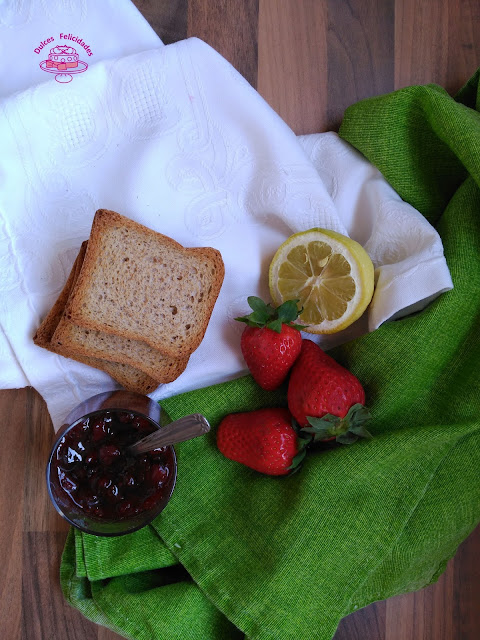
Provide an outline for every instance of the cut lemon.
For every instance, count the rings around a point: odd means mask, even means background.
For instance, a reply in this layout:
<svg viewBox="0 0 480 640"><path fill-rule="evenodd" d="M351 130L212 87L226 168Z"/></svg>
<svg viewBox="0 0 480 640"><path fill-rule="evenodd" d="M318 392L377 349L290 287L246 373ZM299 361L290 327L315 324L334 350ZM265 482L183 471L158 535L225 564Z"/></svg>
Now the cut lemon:
<svg viewBox="0 0 480 640"><path fill-rule="evenodd" d="M277 306L289 299L298 299L303 310L298 321L303 325L307 325L305 332L317 334L327 334L334 333L346 328L362 315L372 298L374 287L374 269L371 259L359 243L337 232L317 228L291 235L278 249L270 265L269 274L269 285L272 298Z"/></svg>

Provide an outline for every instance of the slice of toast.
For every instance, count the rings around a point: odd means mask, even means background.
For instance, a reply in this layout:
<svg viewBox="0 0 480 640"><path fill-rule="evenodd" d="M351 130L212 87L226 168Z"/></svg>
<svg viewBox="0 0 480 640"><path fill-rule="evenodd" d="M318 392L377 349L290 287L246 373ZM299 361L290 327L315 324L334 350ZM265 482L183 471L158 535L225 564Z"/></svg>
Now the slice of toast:
<svg viewBox="0 0 480 640"><path fill-rule="evenodd" d="M75 283L86 249L86 241L82 246L66 282L56 301L36 332L33 338L35 344L55 353L74 359L82 363L104 371L125 388L143 394L147 394L155 390L158 386L158 382L149 376L129 365L109 361L94 357L87 357L70 354L64 350L51 344L51 340L56 327L62 316L71 291Z"/></svg>
<svg viewBox="0 0 480 640"><path fill-rule="evenodd" d="M224 278L224 265L220 252L212 248L186 248L175 241L113 211L99 210L95 215L83 265L74 290L67 303L65 311L66 317L78 326L120 336L126 339L143 341L161 353L172 358L187 357L198 347L204 335Z"/></svg>
<svg viewBox="0 0 480 640"><path fill-rule="evenodd" d="M53 347L60 347L69 354L85 357L96 357L130 365L152 377L160 383L167 383L176 379L185 370L190 356L179 358L171 358L162 354L143 341L131 340L120 336L77 326L63 314L58 323L50 342ZM84 250L79 263L77 277L81 270L85 252Z"/></svg>

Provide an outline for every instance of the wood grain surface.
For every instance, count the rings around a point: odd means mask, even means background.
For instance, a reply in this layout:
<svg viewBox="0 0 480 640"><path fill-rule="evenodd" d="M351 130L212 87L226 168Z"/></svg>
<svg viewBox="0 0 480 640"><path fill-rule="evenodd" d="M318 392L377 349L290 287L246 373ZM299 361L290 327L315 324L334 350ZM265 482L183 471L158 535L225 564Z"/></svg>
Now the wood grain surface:
<svg viewBox="0 0 480 640"><path fill-rule="evenodd" d="M135 4L166 44L192 36L199 36L229 60L298 134L337 129L346 106L360 99L416 83L437 82L452 92L458 89L480 65L480 3L476 0L135 0ZM121 637L91 623L64 602L59 586L58 569L67 527L48 502L43 472L54 432L44 402L33 389L0 391L0 412L3 438L0 460L0 549L3 557L0 566L0 636L6 640L113 640ZM480 636L480 527L463 543L437 583L421 591L373 604L343 619L334 640L478 640Z"/></svg>

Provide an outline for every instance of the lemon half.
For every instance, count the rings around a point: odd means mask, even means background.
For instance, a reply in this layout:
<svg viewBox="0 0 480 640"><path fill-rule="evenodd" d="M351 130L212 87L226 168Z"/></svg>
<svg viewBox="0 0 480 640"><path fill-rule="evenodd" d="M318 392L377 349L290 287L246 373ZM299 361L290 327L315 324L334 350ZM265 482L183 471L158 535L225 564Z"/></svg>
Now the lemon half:
<svg viewBox="0 0 480 640"><path fill-rule="evenodd" d="M328 334L337 332L347 327L361 316L370 302L374 291L374 269L371 259L361 245L348 237L333 231L317 228L291 235L278 249L270 265L269 272L269 285L272 298L276 305L290 299L299 299L303 310L297 322L307 326L304 331L316 334Z"/></svg>

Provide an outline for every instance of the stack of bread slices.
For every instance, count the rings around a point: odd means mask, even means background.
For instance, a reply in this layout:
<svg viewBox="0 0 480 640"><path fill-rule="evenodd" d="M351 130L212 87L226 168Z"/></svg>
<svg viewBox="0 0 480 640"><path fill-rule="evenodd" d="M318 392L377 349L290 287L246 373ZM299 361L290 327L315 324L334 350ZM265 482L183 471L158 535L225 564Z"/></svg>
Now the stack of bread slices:
<svg viewBox="0 0 480 640"><path fill-rule="evenodd" d="M173 381L185 370L190 356L202 341L224 278L224 265L220 252L212 248L186 248L175 241L113 211L99 210L95 215L89 240L83 243L63 290L33 338L36 345L105 371L126 389L148 394L161 384Z"/></svg>

